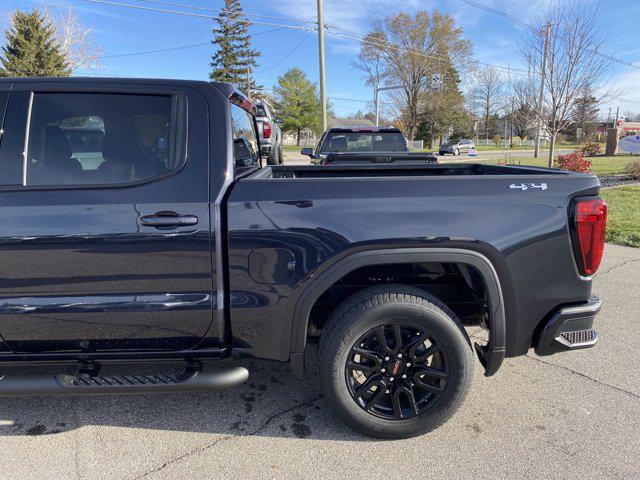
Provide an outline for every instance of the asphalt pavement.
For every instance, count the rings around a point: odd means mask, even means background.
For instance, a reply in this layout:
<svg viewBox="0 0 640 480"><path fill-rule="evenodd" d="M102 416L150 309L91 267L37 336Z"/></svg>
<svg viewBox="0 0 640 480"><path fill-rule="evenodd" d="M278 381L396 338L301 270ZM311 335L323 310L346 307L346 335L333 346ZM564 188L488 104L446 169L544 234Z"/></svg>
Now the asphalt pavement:
<svg viewBox="0 0 640 480"><path fill-rule="evenodd" d="M507 360L496 376L486 379L477 361L470 395L458 413L445 425L426 436L400 441L373 440L354 433L340 423L326 407L317 386L314 366L310 363L311 376L302 382L292 377L286 366L275 363L246 363L252 376L244 387L217 394L185 394L113 397L0 399L0 479L211 479L382 478L387 479L436 478L585 479L640 479L640 357L637 346L640 305L640 250L607 244L603 263L595 279L594 290L605 302L597 321L601 341L592 349L541 358L532 354Z"/></svg>

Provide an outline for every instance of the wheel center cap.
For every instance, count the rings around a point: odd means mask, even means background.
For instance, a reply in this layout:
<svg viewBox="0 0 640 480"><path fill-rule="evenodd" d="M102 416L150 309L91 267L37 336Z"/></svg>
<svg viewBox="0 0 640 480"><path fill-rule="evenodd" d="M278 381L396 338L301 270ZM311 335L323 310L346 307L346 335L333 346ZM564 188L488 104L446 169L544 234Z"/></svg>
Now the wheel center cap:
<svg viewBox="0 0 640 480"><path fill-rule="evenodd" d="M393 376L395 376L403 374L405 370L405 364L402 360L398 359L394 359L396 360L391 360L387 365L386 370L387 368L387 372Z"/></svg>

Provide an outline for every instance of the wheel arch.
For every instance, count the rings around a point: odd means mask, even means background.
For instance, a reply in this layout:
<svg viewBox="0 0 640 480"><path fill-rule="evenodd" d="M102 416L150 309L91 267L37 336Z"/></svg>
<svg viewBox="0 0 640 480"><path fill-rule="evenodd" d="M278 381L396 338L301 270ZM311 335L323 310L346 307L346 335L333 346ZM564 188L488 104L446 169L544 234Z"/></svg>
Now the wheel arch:
<svg viewBox="0 0 640 480"><path fill-rule="evenodd" d="M489 340L486 346L474 345L479 358L485 369L485 376L493 375L500 367L505 356L506 338L506 320L503 293L498 274L492 262L484 255L473 250L457 248L404 248L402 249L382 249L357 252L341 259L328 268L307 286L295 305L291 335L291 344L290 359L294 374L299 377L304 376L304 354L311 311L318 298L341 278L361 267L390 264L420 263L427 262L457 263L474 267L482 277L488 294L490 313L488 321L489 329Z"/></svg>

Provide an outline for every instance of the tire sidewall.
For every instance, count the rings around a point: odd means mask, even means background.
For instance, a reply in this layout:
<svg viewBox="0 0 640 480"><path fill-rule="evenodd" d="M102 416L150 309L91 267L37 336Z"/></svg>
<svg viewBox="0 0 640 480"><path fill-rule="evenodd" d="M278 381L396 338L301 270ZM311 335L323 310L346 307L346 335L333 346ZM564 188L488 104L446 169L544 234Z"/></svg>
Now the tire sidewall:
<svg viewBox="0 0 640 480"><path fill-rule="evenodd" d="M328 399L341 418L360 431L382 437L395 438L419 435L436 427L445 421L456 409L468 387L473 359L467 339L458 326L441 310L428 308L420 304L393 302L369 308L338 329L329 341L327 356L330 360L330 372L320 372ZM403 325L425 328L445 350L450 374L444 390L429 408L418 416L404 420L390 420L374 416L361 408L350 395L346 380L345 367L349 352L359 338L370 329L381 324L393 323L392 319L398 318Z"/></svg>

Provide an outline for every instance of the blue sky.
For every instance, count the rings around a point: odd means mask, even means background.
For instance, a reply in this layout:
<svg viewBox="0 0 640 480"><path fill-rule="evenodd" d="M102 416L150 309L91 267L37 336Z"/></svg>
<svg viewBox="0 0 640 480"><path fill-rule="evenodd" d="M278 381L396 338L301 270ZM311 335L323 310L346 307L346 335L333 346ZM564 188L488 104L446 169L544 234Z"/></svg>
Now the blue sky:
<svg viewBox="0 0 640 480"><path fill-rule="evenodd" d="M79 0L2 0L3 21L13 8L29 9L37 6L70 5L77 11L85 25L94 29L95 38L107 56L126 54L205 43L211 39L212 20L147 11L142 11ZM517 40L523 33L521 28L502 17L477 9L458 0L324 0L326 23L361 34L367 32L372 19L400 12L413 13L421 9L437 9L455 16L465 34L474 44L474 55L479 61L498 65L516 67L521 66L517 49ZM318 80L317 33L302 30L282 29L266 25L253 25L251 29L254 47L263 52L255 75L259 83L266 87L272 87L277 77L294 65L303 69L314 82ZM101 69L95 72L100 75L207 79L212 48L209 44L160 53L103 58ZM327 91L337 115L347 115L367 106L365 102L373 97L371 89L364 85L360 73L349 66L360 48L357 41L327 35L326 41L326 69ZM640 65L640 40L637 24L640 13L640 2L633 0L609 0L601 2L600 26L610 37L608 53ZM307 20L314 19L316 14L316 0L243 0L242 5L247 13ZM629 111L640 112L640 69L616 65L612 79L620 88L627 88L622 97L639 103L614 100L602 106L605 115L609 107L620 107L621 112ZM484 4L506 11L525 21L530 20L552 0L483 0ZM165 0L169 2L218 9L223 5L223 0ZM177 10L170 6L153 5L135 0L112 0L116 2ZM252 17L256 22L283 23L277 20Z"/></svg>

